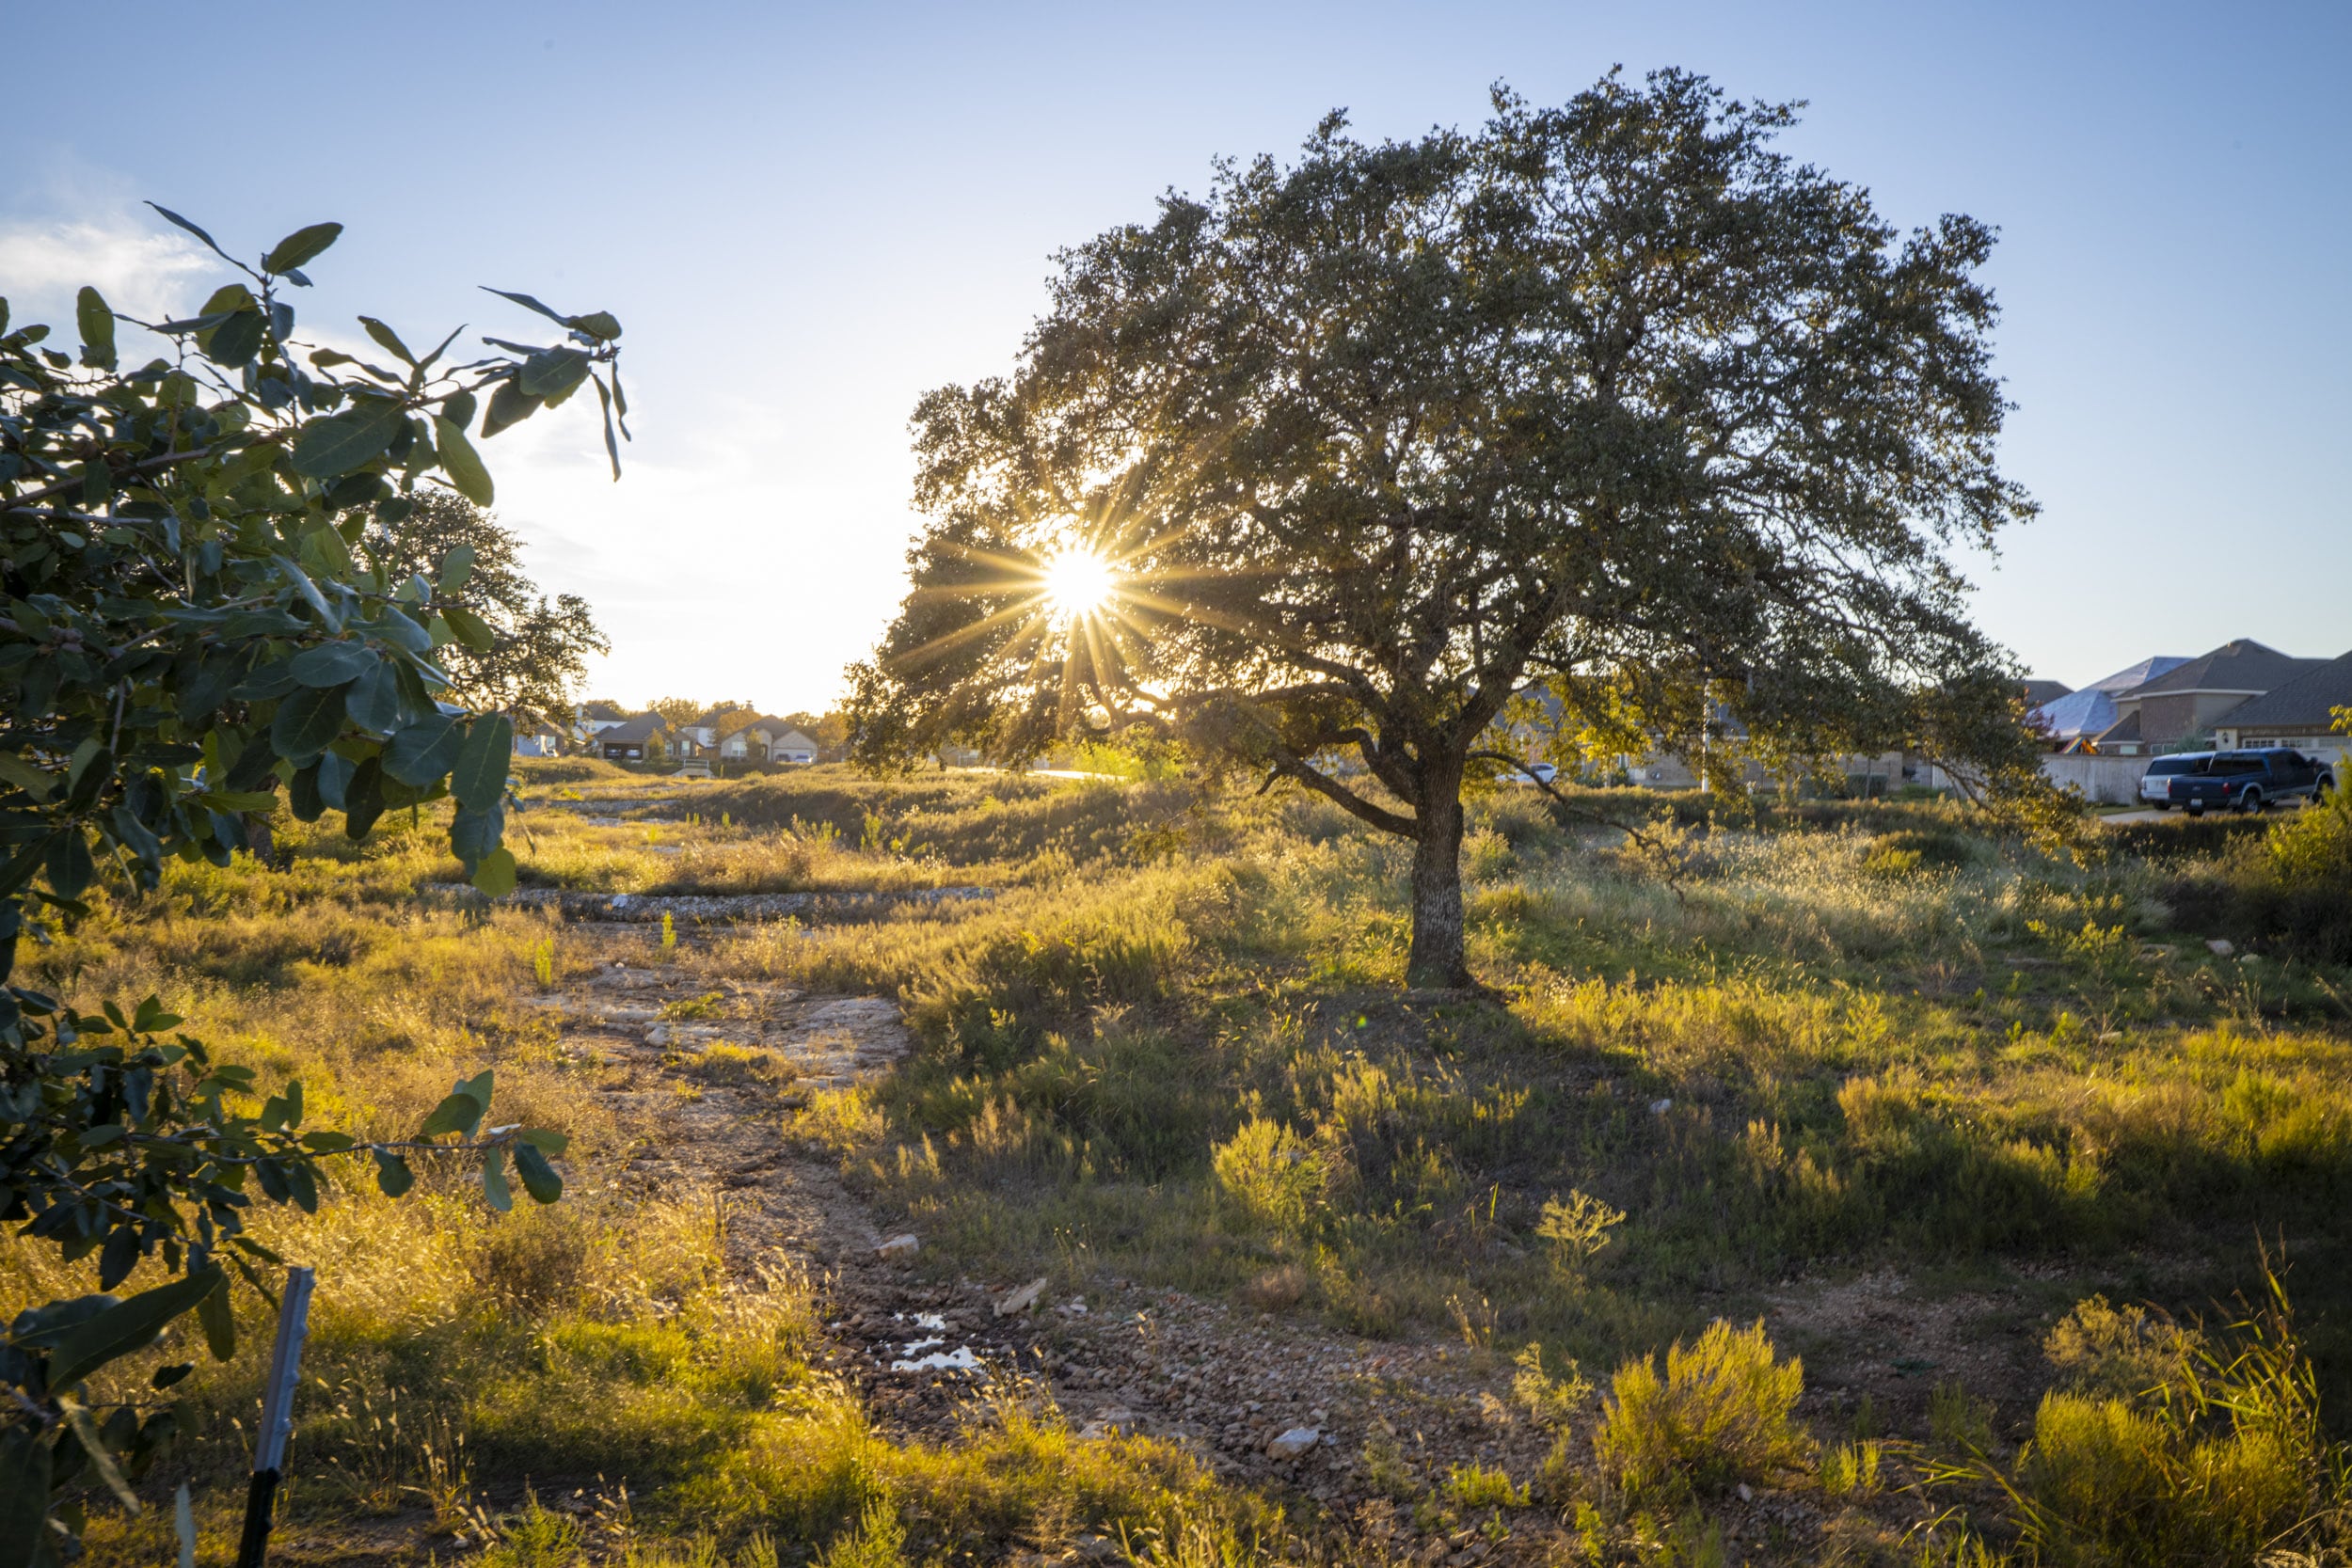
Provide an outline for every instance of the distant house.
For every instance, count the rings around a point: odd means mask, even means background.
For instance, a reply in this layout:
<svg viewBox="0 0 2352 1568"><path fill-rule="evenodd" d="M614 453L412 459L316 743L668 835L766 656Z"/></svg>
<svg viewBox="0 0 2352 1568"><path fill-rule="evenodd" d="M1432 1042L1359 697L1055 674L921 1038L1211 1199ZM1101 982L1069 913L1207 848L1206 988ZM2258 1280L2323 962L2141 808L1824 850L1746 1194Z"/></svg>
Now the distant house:
<svg viewBox="0 0 2352 1568"><path fill-rule="evenodd" d="M657 713L647 712L599 730L591 739L596 754L612 761L641 761L660 759L670 753L671 738L667 722Z"/></svg>
<svg viewBox="0 0 2352 1568"><path fill-rule="evenodd" d="M2213 721L2216 744L2224 749L2293 748L2312 756L2352 759L2352 736L2335 731L2331 709L2352 706L2352 652L2308 670L2259 696L2245 701Z"/></svg>
<svg viewBox="0 0 2352 1568"><path fill-rule="evenodd" d="M2321 666L2327 661L2291 657L2248 639L2237 639L2115 695L2116 720L2093 737L2096 751L2106 755L2141 756L2185 749L2201 742L2230 711Z"/></svg>
<svg viewBox="0 0 2352 1568"><path fill-rule="evenodd" d="M554 757L564 754L566 735L560 727L543 721L516 721L514 727L513 751L518 756Z"/></svg>
<svg viewBox="0 0 2352 1568"><path fill-rule="evenodd" d="M592 700L575 705L571 739L592 754L600 754L594 746L595 737L601 733L627 722L630 716L617 704L607 700Z"/></svg>
<svg viewBox="0 0 2352 1568"><path fill-rule="evenodd" d="M732 733L717 744L720 756L725 759L764 761L805 765L816 761L817 742L783 720L761 717Z"/></svg>

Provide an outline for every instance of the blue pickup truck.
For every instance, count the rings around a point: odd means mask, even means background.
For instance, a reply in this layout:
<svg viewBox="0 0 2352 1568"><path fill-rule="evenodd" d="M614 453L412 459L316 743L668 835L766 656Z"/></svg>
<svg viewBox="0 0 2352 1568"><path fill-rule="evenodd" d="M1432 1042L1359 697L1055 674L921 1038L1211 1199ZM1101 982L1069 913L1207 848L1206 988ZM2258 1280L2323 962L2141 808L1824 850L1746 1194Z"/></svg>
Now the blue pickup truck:
<svg viewBox="0 0 2352 1568"><path fill-rule="evenodd" d="M2335 790L2336 783L2332 768L2289 748L2251 751L2220 752L2202 755L2157 759L2143 781L2143 795L2153 794L2150 786L2161 783L2165 796L2153 801L2161 810L2177 804L2195 816L2209 809L2233 809L2251 814L2280 800L2296 799L2315 800ZM2160 777L2156 768L2167 764L2173 765Z"/></svg>

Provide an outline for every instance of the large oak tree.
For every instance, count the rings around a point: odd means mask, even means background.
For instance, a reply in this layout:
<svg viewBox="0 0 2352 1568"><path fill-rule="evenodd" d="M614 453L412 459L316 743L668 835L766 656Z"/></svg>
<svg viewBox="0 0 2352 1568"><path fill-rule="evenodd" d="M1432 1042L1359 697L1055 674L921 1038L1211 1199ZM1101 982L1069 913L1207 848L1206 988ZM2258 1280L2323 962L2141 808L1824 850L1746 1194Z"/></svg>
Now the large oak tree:
<svg viewBox="0 0 2352 1568"><path fill-rule="evenodd" d="M1034 753L1073 726L1152 728L1247 759L1414 842L1412 983L1467 984L1458 856L1465 779L1498 765L1500 717L1533 690L1554 695L1568 732L1690 736L1712 701L1784 757L1907 743L2013 768L2008 660L1967 622L1952 551L2031 513L1994 459L2005 403L1989 363L1988 229L1963 216L1899 235L1860 190L1774 150L1790 109L1732 101L1699 76L1667 71L1638 87L1613 74L1556 110L1500 92L1485 127L1370 146L1328 117L1293 165L1225 166L1206 198L1169 195L1152 223L1116 229L1062 255L1050 303L1009 376L929 393L914 415L925 531L911 553L914 588L873 659L852 672L860 751L871 762L964 741L1009 757ZM1099 607L1053 593L1073 550L1109 563L1115 587Z"/></svg>

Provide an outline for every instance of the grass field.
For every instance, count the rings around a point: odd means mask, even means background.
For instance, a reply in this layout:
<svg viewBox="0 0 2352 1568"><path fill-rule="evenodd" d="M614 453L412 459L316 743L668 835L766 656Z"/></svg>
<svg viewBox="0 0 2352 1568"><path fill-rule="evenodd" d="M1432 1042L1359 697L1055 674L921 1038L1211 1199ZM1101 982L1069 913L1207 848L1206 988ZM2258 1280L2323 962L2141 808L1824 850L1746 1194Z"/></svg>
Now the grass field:
<svg viewBox="0 0 2352 1568"><path fill-rule="evenodd" d="M429 823L382 825L366 846L281 823L287 868L181 866L145 906L113 905L30 964L47 990L164 1001L266 1081L299 1073L324 1118L359 1132L405 1132L462 1071L497 1068L502 1114L572 1133L565 1202L501 1218L449 1178L397 1204L358 1188L263 1228L324 1277L286 1553L301 1560L1053 1561L1075 1544L1154 1561L1335 1560L2234 1562L2342 1544L2346 1495L2333 1422L2352 1406L2352 974L2328 958L2327 863L2266 903L2242 888L2260 826L2104 830L2081 862L1999 840L1940 802L1806 803L1713 818L1697 799L1602 798L1661 824L1645 847L1506 791L1478 800L1465 855L1477 994L1402 991L1406 854L1313 801L973 774L873 781L837 770L688 786L567 762L525 769L524 881L612 892L993 889L993 896L830 926L711 927L659 956L709 979L895 998L920 1043L896 1073L774 1115L889 1231L921 1235L916 1283L1036 1274L1099 1300L1123 1287L1221 1305L1307 1342L1451 1349L1447 1373L1487 1392L1500 1459L1413 1462L1397 1419L1349 1436L1348 1479L1326 1497L1224 1471L1193 1447L1152 1434L1080 1443L1046 1382L1000 1377L946 1426L910 1430L876 1414L829 1356L828 1281L781 1256L754 1272L730 1264L710 1222L711 1194L622 1180L658 1127L532 1002L594 968L580 935L540 915L414 895L458 873ZM203 1429L167 1470L200 1483L208 1555L226 1561L263 1323L238 1361L190 1379ZM98 1560L148 1560L168 1547L153 1513L93 1528ZM90 1287L21 1248L0 1276L19 1301ZM2299 1315L2267 1307L2266 1257Z"/></svg>

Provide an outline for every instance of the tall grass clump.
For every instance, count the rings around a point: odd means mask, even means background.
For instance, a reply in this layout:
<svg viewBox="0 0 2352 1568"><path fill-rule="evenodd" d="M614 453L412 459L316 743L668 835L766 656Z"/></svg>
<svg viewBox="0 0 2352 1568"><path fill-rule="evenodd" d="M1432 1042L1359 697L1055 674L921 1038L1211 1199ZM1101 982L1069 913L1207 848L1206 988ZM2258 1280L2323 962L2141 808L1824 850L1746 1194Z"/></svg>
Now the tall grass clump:
<svg viewBox="0 0 2352 1568"><path fill-rule="evenodd" d="M2324 1560L2318 1554L2352 1544L2352 1459L2321 1425L2316 1374L2300 1340L2282 1282L2266 1267L2265 1296L2253 1309L2214 1333L2093 1298L2079 1305L2051 1334L2045 1348L2060 1378L2037 1409L2032 1436L2006 1470L1984 1459L1931 1471L1946 1481L1991 1479L2004 1494L2028 1561L2088 1568L2162 1562L2198 1568Z"/></svg>

